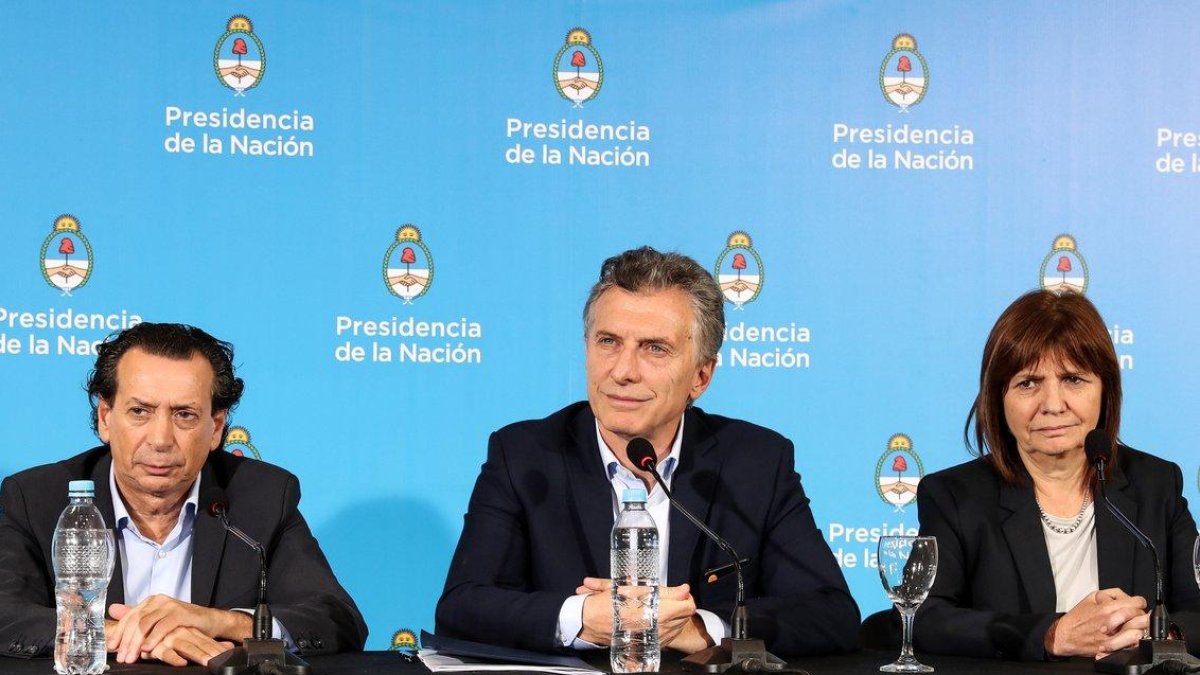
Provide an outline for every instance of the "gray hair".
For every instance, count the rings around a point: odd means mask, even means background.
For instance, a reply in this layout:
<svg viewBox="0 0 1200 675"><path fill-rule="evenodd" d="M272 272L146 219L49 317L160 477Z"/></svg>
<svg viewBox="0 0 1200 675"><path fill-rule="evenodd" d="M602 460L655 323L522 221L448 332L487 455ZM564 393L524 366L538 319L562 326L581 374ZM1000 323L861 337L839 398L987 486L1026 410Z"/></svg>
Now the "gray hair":
<svg viewBox="0 0 1200 675"><path fill-rule="evenodd" d="M602 264L598 280L591 289L583 310L585 336L590 327L592 318L591 313L594 302L606 291L615 286L632 293L678 289L688 296L694 316L694 330L700 364L716 358L724 337L724 298L720 288L710 273L690 257L675 252L661 253L648 245L609 258Z"/></svg>

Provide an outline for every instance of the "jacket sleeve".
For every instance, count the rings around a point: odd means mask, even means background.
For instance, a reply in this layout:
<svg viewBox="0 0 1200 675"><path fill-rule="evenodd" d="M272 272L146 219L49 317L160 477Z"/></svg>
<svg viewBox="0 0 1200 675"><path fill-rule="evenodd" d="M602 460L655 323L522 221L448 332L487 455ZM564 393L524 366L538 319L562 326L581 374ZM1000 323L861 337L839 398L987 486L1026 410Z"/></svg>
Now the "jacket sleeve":
<svg viewBox="0 0 1200 675"><path fill-rule="evenodd" d="M789 440L775 471L774 506L761 557L762 596L746 600L754 631L765 638L771 650L782 656L802 655L853 651L856 647L860 613L827 542L816 524L799 476L794 467L794 449Z"/></svg>
<svg viewBox="0 0 1200 675"><path fill-rule="evenodd" d="M1197 544L1197 528L1182 492L1183 486L1182 473L1177 465L1172 464L1172 473L1170 521L1168 525L1167 551L1163 555L1163 564L1168 566L1164 571L1166 600L1170 620L1180 628L1187 643L1188 651L1194 655L1200 655L1200 581L1196 577L1192 552Z"/></svg>
<svg viewBox="0 0 1200 675"><path fill-rule="evenodd" d="M464 527L449 569L445 586L436 608L436 631L439 635L546 652L557 650L556 632L559 612L569 593L531 590L528 522L510 476L505 448L498 434L490 436L487 459L476 482L464 520Z"/></svg>
<svg viewBox="0 0 1200 675"><path fill-rule="evenodd" d="M817 527L799 476L794 468L794 451L790 441L783 441L776 465L759 467L761 473L774 479L765 487L771 491L770 508L762 536L762 543L754 564L759 568L758 583L754 593L748 587L746 600L751 637L764 639L768 650L780 657L848 652L856 649L860 614L830 547ZM716 606L703 607L726 619L734 606L723 602Z"/></svg>
<svg viewBox="0 0 1200 675"><path fill-rule="evenodd" d="M0 654L22 658L49 655L52 651L55 627L54 581L49 575L50 566L30 522L24 494L18 482L10 477L0 487Z"/></svg>
<svg viewBox="0 0 1200 675"><path fill-rule="evenodd" d="M299 510L300 490L298 479L289 475L283 494L282 521L278 532L269 547L268 580L270 606L273 614L288 631L303 654L315 654L362 650L368 630L356 605L337 580L326 558Z"/></svg>
<svg viewBox="0 0 1200 675"><path fill-rule="evenodd" d="M1047 657L1043 639L1048 629L1060 615L1055 613L1016 614L973 608L969 575L976 566L971 558L974 553L969 538L958 518L959 510L952 491L933 476L921 481L917 494L920 534L936 537L938 546L938 570L932 590L918 612L914 624L914 644L919 651L973 657L1043 660Z"/></svg>

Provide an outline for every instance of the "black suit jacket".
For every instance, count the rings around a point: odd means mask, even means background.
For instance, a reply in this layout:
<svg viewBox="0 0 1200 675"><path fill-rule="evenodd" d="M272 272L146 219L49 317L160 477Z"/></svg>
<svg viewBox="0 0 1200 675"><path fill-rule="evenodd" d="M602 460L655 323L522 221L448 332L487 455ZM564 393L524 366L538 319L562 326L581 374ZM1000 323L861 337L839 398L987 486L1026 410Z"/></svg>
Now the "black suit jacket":
<svg viewBox="0 0 1200 675"><path fill-rule="evenodd" d="M543 420L520 422L499 430L490 437L487 459L472 494L463 530L436 613L438 634L546 652L558 648L555 636L561 606L586 576L609 578L609 538L613 524L612 489L597 445L595 419L586 402L572 405ZM707 414L692 407L686 413L680 461L672 480L673 493L742 555L755 559L747 569L746 588L752 635L766 639L768 648L781 656L854 649L859 612L826 541L816 527L793 463L793 445L777 433L748 423ZM667 583L689 583L698 606L728 618L733 607L735 586L732 574L711 586L701 578L702 570L728 561L725 555L677 512L671 511Z"/></svg>
<svg viewBox="0 0 1200 675"><path fill-rule="evenodd" d="M1052 569L1030 478L1021 487L1004 484L983 458L929 475L921 481L917 496L921 534L937 536L940 561L933 590L915 618L914 634L917 650L934 653L1039 660L1046 657L1043 641L1046 631L1058 617ZM1109 499L1154 541L1165 570L1165 592L1171 617L1184 631L1193 654L1200 648L1200 595L1190 562L1197 529L1182 493L1182 475L1177 465L1122 445L1106 489ZM1117 587L1153 602L1155 576L1151 557L1100 503L1095 505L1099 588Z"/></svg>
<svg viewBox="0 0 1200 675"><path fill-rule="evenodd" d="M368 631L353 601L338 583L299 510L300 484L293 474L266 463L217 451L211 453L199 476L201 496L209 486L220 486L228 496L230 522L267 547L269 599L273 615L285 626L303 653L361 650ZM26 657L51 654L55 628L54 575L51 560L51 541L59 515L68 503L67 488L69 480L93 480L96 488L96 502L109 528L116 527L108 476L112 460L106 445L64 461L33 468L6 478L0 488L0 650L6 655ZM200 512L195 519L191 603L215 608L252 608L257 604L258 556L250 547L228 535L217 519ZM125 602L119 550L108 592L107 605Z"/></svg>

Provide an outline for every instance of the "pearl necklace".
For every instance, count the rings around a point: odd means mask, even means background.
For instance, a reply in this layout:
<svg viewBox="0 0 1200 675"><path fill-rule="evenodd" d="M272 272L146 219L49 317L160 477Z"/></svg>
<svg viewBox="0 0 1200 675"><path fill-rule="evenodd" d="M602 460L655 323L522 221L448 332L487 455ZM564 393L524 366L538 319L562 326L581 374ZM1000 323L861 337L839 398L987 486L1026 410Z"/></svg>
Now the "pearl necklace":
<svg viewBox="0 0 1200 675"><path fill-rule="evenodd" d="M1080 511L1072 524L1064 527L1053 522L1041 506L1040 501L1035 497L1042 520L1046 527L1055 532L1062 535L1066 535L1073 534L1080 526L1084 518L1087 507L1091 504L1091 499L1090 495L1085 495Z"/></svg>

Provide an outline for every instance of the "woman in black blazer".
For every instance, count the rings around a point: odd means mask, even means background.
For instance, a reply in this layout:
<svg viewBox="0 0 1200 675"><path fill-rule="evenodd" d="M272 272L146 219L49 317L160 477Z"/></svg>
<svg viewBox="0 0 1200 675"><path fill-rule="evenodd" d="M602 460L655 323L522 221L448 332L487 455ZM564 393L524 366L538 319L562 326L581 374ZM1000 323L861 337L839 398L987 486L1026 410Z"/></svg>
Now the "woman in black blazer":
<svg viewBox="0 0 1200 675"><path fill-rule="evenodd" d="M1154 571L1150 554L1102 506L1093 504L1096 470L1085 460L1084 437L1094 429L1102 429L1117 449L1108 466L1107 495L1154 542L1164 566L1166 599L1172 620L1184 630L1191 653L1200 652L1200 597L1190 560L1197 529L1182 494L1183 478L1177 465L1115 443L1120 423L1121 387L1119 364L1107 328L1093 304L1080 294L1037 291L1022 296L1004 311L990 333L983 354L979 390L963 432L978 459L926 476L918 490L920 533L938 538L939 562L936 581L915 622L915 644L923 652L1035 660L1073 656L1101 657L1136 644L1149 627L1147 603L1154 600Z"/></svg>

